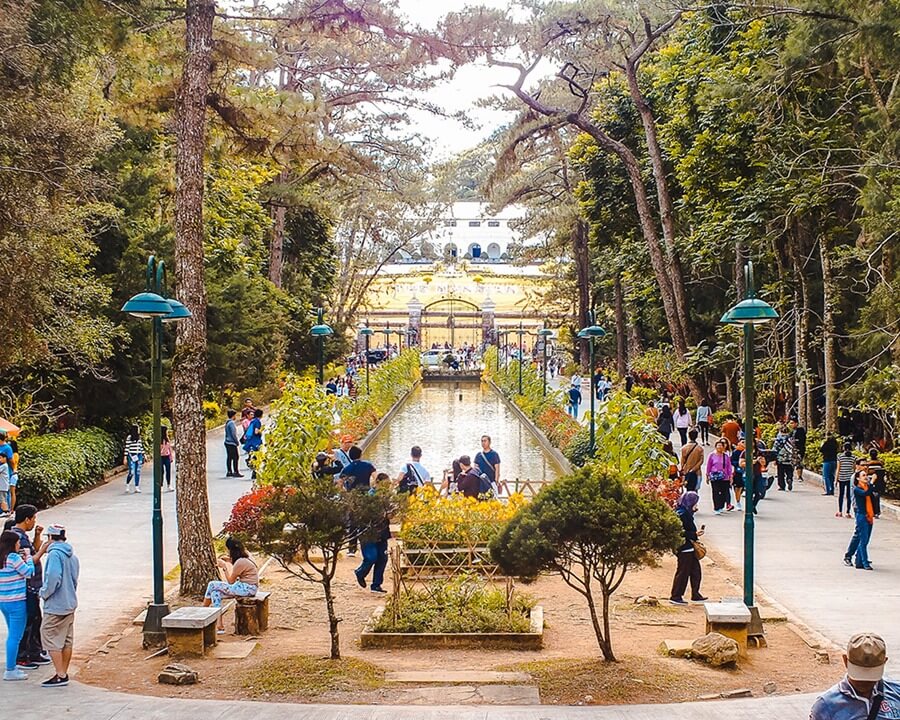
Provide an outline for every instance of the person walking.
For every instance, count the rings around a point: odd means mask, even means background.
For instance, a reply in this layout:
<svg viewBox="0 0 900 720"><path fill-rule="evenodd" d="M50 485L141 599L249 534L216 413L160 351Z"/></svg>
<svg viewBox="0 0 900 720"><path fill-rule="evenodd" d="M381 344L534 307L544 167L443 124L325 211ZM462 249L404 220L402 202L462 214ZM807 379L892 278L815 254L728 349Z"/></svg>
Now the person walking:
<svg viewBox="0 0 900 720"><path fill-rule="evenodd" d="M677 605L687 605L683 597L689 582L691 587L691 600L695 602L704 602L707 598L701 595L700 589L702 577L702 571L695 544L704 533L704 528L697 529L694 517L698 507L699 496L696 492L688 491L681 496L675 511L681 521L684 535L684 541L676 551L677 561L677 566L670 595L670 602Z"/></svg>
<svg viewBox="0 0 900 720"><path fill-rule="evenodd" d="M251 479L256 480L256 454L262 446L263 441L262 434L262 422L263 410L258 408L253 410L253 418L250 422L245 431L243 448L247 455L247 464L251 469Z"/></svg>
<svg viewBox="0 0 900 720"><path fill-rule="evenodd" d="M887 720L900 717L900 683L883 676L887 658L885 641L878 635L871 633L860 633L851 637L842 658L846 673L842 679L818 697L812 707L808 720Z"/></svg>
<svg viewBox="0 0 900 720"><path fill-rule="evenodd" d="M362 450L354 444L348 451L350 463L342 467L338 477L345 491L363 490L368 491L377 473L375 466L371 463L362 459ZM355 557L358 546L358 536L354 530L348 542L348 557Z"/></svg>
<svg viewBox="0 0 900 720"><path fill-rule="evenodd" d="M784 426L780 426L777 433L773 446L776 456L777 477L778 491L792 491L793 487L794 457L793 439Z"/></svg>
<svg viewBox="0 0 900 720"><path fill-rule="evenodd" d="M431 484L431 476L427 469L421 464L422 452L421 446L412 446L410 453L410 459L401 470L396 480L398 488L398 492L409 493L415 493L418 488Z"/></svg>
<svg viewBox="0 0 900 720"><path fill-rule="evenodd" d="M41 560L43 543L41 535L43 528L37 524L37 509L34 505L24 504L15 509L15 525L10 529L19 536L20 555L31 557L34 564L34 574L26 580L26 622L24 632L18 648L17 666L22 669L33 669L51 662L49 656L45 653L41 639L41 630L42 618L40 600L40 591L43 581Z"/></svg>
<svg viewBox="0 0 900 720"><path fill-rule="evenodd" d="M579 386L573 385L567 390L568 404L568 411L570 416L577 420L579 416L579 407L582 401L582 396Z"/></svg>
<svg viewBox="0 0 900 720"><path fill-rule="evenodd" d="M714 509L715 514L721 515L729 504L730 486L733 473L730 459L726 451L726 443L720 439L715 443L715 451L707 458L706 471L706 482L711 485Z"/></svg>
<svg viewBox="0 0 900 720"><path fill-rule="evenodd" d="M739 511L743 511L741 500L747 484L747 476L745 458L745 441L741 440L734 448L730 455L731 464L733 473L731 485L733 490L735 499L734 508ZM752 466L750 469L752 475Z"/></svg>
<svg viewBox="0 0 900 720"><path fill-rule="evenodd" d="M5 669L3 679L7 681L25 680L28 676L17 664L18 651L20 642L25 630L27 619L26 596L26 580L34 575L34 564L31 557L20 552L20 536L16 533L8 529L0 534L0 613L4 618L8 631L5 650Z"/></svg>
<svg viewBox="0 0 900 720"><path fill-rule="evenodd" d="M674 419L670 408L668 404L664 404L660 411L656 422L657 428L666 440L668 440L674 429Z"/></svg>
<svg viewBox="0 0 900 720"><path fill-rule="evenodd" d="M712 415L712 411L707 398L703 398L696 412L696 419L700 432L700 441L705 446L709 445L709 434L710 422Z"/></svg>
<svg viewBox="0 0 900 720"><path fill-rule="evenodd" d="M160 453L161 465L161 474L165 481L167 491L171 492L173 489L171 481L171 472L173 456L173 447L168 436L168 427L162 425L160 429L161 435Z"/></svg>
<svg viewBox="0 0 900 720"><path fill-rule="evenodd" d="M868 554L868 547L874 523L873 490L869 482L868 474L865 468L858 469L854 479L853 496L853 501L855 513L855 529L849 545L844 557L844 564L850 566L851 557L855 556L855 569L873 570Z"/></svg>
<svg viewBox="0 0 900 720"><path fill-rule="evenodd" d="M792 460L794 473L796 478L799 482L803 482L803 470L806 451L807 432L805 428L800 426L796 418L792 418L789 422L789 428L791 436L793 449L793 456Z"/></svg>
<svg viewBox="0 0 900 720"><path fill-rule="evenodd" d="M688 438L688 431L692 424L692 419L691 414L686 405L685 399L681 398L678 402L678 406L675 412L674 419L674 423L680 437L682 446L686 445Z"/></svg>
<svg viewBox="0 0 900 720"><path fill-rule="evenodd" d="M843 445L843 450L837 461L838 507L835 517L841 517L844 504L844 500L846 495L846 517L850 519L851 504L852 500L851 491L851 483L854 476L856 465L856 459L853 453L851 443L847 442Z"/></svg>
<svg viewBox="0 0 900 720"><path fill-rule="evenodd" d="M741 429L741 425L734 416L729 416L723 424L721 428L721 433L722 437L726 438L732 446L736 445L740 437Z"/></svg>
<svg viewBox="0 0 900 720"><path fill-rule="evenodd" d="M244 476L239 472L239 439L237 428L237 423L235 419L237 413L233 408L227 411L227 420L225 426L224 444L226 452L226 478L235 477L239 478Z"/></svg>
<svg viewBox="0 0 900 720"><path fill-rule="evenodd" d="M124 454L124 462L127 466L126 487L126 494L130 493L132 479L134 482L134 493L140 493L140 478L141 470L144 460L144 449L138 425L132 424L125 441Z"/></svg>
<svg viewBox="0 0 900 720"><path fill-rule="evenodd" d="M681 473L683 474L686 491L698 491L700 473L704 457L704 452L702 447L697 443L698 431L695 429L691 429L688 434L689 442L681 448Z"/></svg>
<svg viewBox="0 0 900 720"><path fill-rule="evenodd" d="M820 450L822 457L822 474L824 486L824 490L823 495L830 496L834 495L838 456L839 449L837 440L833 433L828 433L825 439L820 446Z"/></svg>
<svg viewBox="0 0 900 720"><path fill-rule="evenodd" d="M229 555L217 558L217 566L221 569L225 579L216 581L210 581L207 586L204 597L203 606L221 607L222 598L247 597L252 597L257 594L259 583L259 573L257 565L250 557L242 542L236 538L229 536L224 543ZM217 634L224 634L225 630L223 613L220 613L217 623Z"/></svg>
<svg viewBox="0 0 900 720"><path fill-rule="evenodd" d="M40 594L44 602L44 614L41 631L43 644L49 653L55 670L54 676L40 684L47 688L67 686L68 682L68 671L73 651L74 629L74 617L77 606L77 590L80 568L79 562L67 540L65 527L61 525L50 525L47 531L48 539L43 581Z"/></svg>
<svg viewBox="0 0 900 720"><path fill-rule="evenodd" d="M362 560L359 566L354 572L356 580L360 587L365 589L367 585L368 574L372 570L372 579L370 591L376 594L384 594L388 591L383 589L384 574L388 561L388 542L391 536L389 525L389 519L386 515L383 520L369 531L370 537L364 534L362 538ZM389 480L388 476L384 473L384 478Z"/></svg>

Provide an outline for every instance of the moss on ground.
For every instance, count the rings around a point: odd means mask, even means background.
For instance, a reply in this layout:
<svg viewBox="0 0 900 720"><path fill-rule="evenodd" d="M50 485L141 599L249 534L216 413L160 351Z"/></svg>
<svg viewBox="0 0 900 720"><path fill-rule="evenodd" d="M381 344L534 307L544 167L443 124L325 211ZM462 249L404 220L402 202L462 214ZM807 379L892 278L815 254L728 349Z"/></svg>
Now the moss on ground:
<svg viewBox="0 0 900 720"><path fill-rule="evenodd" d="M352 692L377 689L384 684L384 672L381 667L352 657L343 658L339 660L303 655L297 655L263 663L250 671L242 684L252 697L257 697L269 695L316 697L333 691Z"/></svg>

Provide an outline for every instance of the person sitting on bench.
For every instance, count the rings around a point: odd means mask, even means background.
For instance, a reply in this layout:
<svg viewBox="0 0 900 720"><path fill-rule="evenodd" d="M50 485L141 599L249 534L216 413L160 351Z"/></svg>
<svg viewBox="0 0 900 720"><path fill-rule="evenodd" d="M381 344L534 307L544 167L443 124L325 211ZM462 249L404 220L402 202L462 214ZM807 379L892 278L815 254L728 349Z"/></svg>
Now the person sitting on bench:
<svg viewBox="0 0 900 720"><path fill-rule="evenodd" d="M212 581L208 583L203 604L205 606L221 607L222 598L245 597L252 597L256 595L259 584L259 572L257 567L250 557L240 540L230 536L225 543L229 553L229 558L221 557L217 560L217 564L224 572L226 581ZM219 615L217 632L222 635L225 631L223 615Z"/></svg>

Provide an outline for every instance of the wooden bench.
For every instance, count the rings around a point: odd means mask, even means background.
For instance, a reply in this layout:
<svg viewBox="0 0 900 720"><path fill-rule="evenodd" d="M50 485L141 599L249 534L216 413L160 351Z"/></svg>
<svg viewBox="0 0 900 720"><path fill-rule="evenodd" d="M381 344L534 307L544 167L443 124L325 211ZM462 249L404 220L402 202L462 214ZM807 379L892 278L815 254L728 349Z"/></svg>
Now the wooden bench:
<svg viewBox="0 0 900 720"><path fill-rule="evenodd" d="M206 648L215 646L217 641L216 622L222 612L222 608L210 607L182 607L169 614L162 619L162 626L165 631L168 650L170 656L178 657L185 656L203 656Z"/></svg>
<svg viewBox="0 0 900 720"><path fill-rule="evenodd" d="M706 623L706 633L715 632L733 639L738 643L740 656L747 657L748 631L751 621L751 611L741 602L720 602L718 603L705 603Z"/></svg>
<svg viewBox="0 0 900 720"><path fill-rule="evenodd" d="M267 630L269 615L269 600L270 592L258 591L254 597L236 597L235 618L235 635L257 635Z"/></svg>

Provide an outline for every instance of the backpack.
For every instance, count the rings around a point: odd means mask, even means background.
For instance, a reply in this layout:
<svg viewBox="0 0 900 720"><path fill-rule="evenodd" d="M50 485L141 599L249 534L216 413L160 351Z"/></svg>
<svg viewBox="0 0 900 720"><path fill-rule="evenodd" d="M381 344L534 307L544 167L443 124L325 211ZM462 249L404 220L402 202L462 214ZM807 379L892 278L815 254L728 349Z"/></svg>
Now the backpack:
<svg viewBox="0 0 900 720"><path fill-rule="evenodd" d="M486 473L478 473L480 481L479 494L487 494L496 492L494 484ZM490 463L486 457L482 452L477 453L483 458L486 464L490 465ZM473 465L473 469L475 469L476 465Z"/></svg>
<svg viewBox="0 0 900 720"><path fill-rule="evenodd" d="M398 492L405 493L414 493L415 491L421 483L421 479L412 463L406 463L406 470L398 486Z"/></svg>

